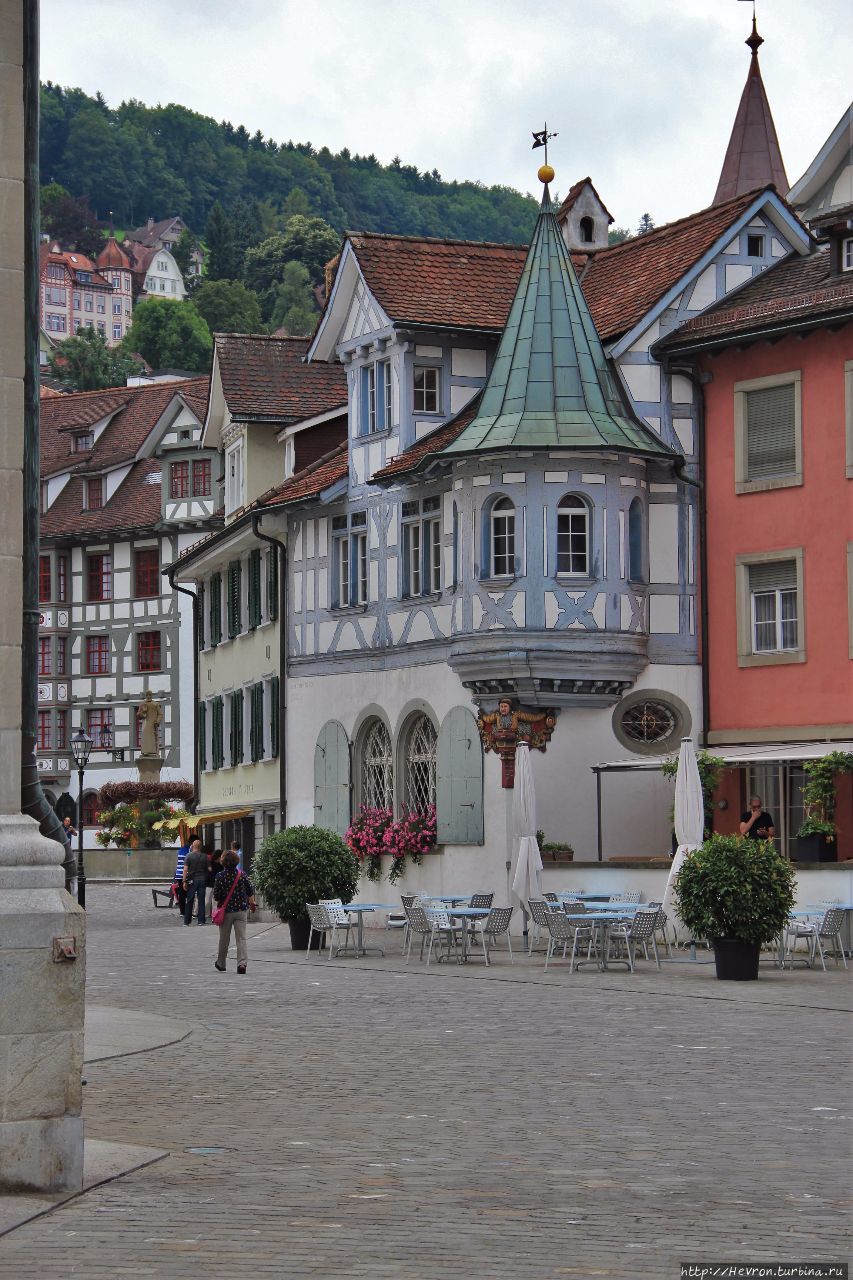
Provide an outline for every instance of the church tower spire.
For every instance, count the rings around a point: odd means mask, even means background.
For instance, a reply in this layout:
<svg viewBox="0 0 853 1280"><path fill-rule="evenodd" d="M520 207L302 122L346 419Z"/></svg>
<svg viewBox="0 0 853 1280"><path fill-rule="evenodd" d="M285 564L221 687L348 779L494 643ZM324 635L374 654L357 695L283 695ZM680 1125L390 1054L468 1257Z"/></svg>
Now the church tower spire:
<svg viewBox="0 0 853 1280"><path fill-rule="evenodd" d="M712 204L717 205L743 193L772 183L782 195L786 194L789 187L770 107L759 68L758 49L764 42L757 30L756 19L753 11L752 32L745 42L751 51L750 65L745 86L740 101L715 195Z"/></svg>

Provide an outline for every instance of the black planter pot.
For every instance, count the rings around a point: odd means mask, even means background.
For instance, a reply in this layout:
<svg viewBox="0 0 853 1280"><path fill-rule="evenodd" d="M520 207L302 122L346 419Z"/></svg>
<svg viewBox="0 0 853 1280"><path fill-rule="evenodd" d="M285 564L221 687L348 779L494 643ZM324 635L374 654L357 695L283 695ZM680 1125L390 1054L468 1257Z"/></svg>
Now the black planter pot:
<svg viewBox="0 0 853 1280"><path fill-rule="evenodd" d="M824 835L818 833L796 838L796 862L833 862L837 861L836 848L836 842L834 838L828 840Z"/></svg>
<svg viewBox="0 0 853 1280"><path fill-rule="evenodd" d="M296 951L308 951L310 928L310 920L306 918L290 919L288 922L290 933L292 949ZM325 934L315 932L311 940L311 950L322 950L325 940Z"/></svg>
<svg viewBox="0 0 853 1280"><path fill-rule="evenodd" d="M715 957L716 975L719 980L757 980L759 971L760 945L731 938L720 938L713 941Z"/></svg>

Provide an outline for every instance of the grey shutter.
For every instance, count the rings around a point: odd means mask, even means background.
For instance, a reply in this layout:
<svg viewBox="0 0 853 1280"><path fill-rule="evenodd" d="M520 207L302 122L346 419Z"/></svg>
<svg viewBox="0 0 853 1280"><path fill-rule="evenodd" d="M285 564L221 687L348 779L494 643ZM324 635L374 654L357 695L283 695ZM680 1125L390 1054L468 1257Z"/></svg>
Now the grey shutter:
<svg viewBox="0 0 853 1280"><path fill-rule="evenodd" d="M333 830L343 837L350 823L350 760L349 743L345 729L339 722L332 720L324 725L317 739L314 764L315 791L314 822L316 826Z"/></svg>
<svg viewBox="0 0 853 1280"><path fill-rule="evenodd" d="M270 683L270 732L271 754L273 758L278 757L280 748L280 680L279 676L272 676Z"/></svg>
<svg viewBox="0 0 853 1280"><path fill-rule="evenodd" d="M796 469L795 386L791 383L785 385L746 392L747 448L747 480L794 473Z"/></svg>
<svg viewBox="0 0 853 1280"><path fill-rule="evenodd" d="M469 709L459 706L453 708L443 720L439 733L437 751L437 841L441 844L482 844L484 840L483 811L483 755L476 719Z"/></svg>
<svg viewBox="0 0 853 1280"><path fill-rule="evenodd" d="M749 587L752 594L759 592L766 591L796 589L797 583L796 560L781 560L749 565Z"/></svg>

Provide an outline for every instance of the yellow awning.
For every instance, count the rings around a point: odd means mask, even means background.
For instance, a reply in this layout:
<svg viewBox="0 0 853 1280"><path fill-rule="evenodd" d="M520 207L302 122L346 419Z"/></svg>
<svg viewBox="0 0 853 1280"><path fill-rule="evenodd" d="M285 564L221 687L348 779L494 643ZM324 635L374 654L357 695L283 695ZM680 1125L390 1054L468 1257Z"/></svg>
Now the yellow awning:
<svg viewBox="0 0 853 1280"><path fill-rule="evenodd" d="M153 829L177 833L184 844L187 840L190 833L196 831L203 826L242 818L252 813L251 808L220 810L177 818L164 819L153 824Z"/></svg>

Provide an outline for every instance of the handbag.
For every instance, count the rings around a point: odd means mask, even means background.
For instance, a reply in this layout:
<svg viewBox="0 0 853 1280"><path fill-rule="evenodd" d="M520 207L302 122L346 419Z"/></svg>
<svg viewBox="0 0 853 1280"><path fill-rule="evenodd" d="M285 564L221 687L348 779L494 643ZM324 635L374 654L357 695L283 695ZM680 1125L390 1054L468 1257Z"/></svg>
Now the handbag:
<svg viewBox="0 0 853 1280"><path fill-rule="evenodd" d="M214 909L211 916L212 923L219 925L223 923L228 904L243 873L238 869L237 875L223 903Z"/></svg>

